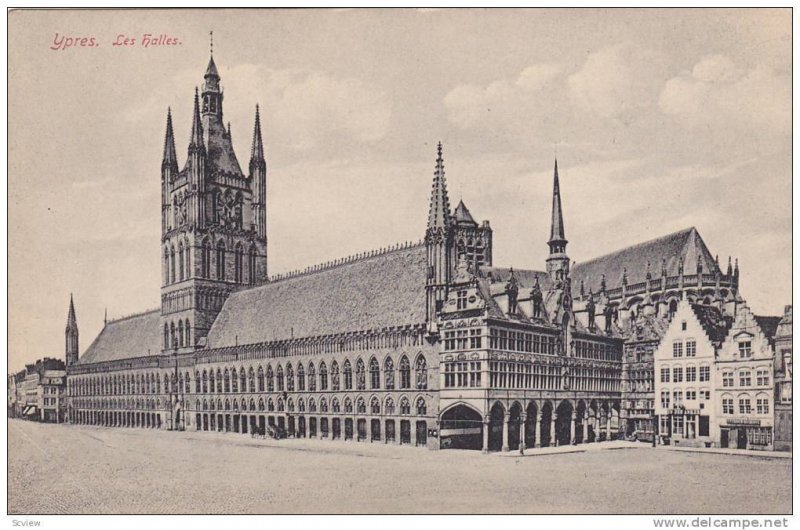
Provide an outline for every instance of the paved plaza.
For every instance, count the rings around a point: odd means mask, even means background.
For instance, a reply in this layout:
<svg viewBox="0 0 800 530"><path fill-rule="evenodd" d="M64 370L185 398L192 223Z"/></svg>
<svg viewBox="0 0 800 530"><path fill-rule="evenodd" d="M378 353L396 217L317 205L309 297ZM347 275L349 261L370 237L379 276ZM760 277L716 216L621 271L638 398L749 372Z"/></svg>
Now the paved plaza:
<svg viewBox="0 0 800 530"><path fill-rule="evenodd" d="M255 440L246 435L107 428L43 424L14 420L8 422L9 461L8 506L10 514L126 513L230 514L235 513L527 513L647 514L720 513L782 514L791 512L791 459L685 452L642 446L593 444L597 447L583 452L544 454L522 458L466 451L430 451L420 448L322 440Z"/></svg>

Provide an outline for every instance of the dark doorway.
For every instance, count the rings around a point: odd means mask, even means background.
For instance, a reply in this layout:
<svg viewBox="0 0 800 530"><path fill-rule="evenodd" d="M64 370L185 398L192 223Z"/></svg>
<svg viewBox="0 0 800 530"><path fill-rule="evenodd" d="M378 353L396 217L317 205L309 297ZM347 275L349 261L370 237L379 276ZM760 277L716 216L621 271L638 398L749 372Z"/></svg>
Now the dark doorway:
<svg viewBox="0 0 800 530"><path fill-rule="evenodd" d="M366 426L366 419L357 419L357 441L365 441L367 437Z"/></svg>
<svg viewBox="0 0 800 530"><path fill-rule="evenodd" d="M698 436L709 436L709 430L710 432L709 423L709 416L705 416L699 416Z"/></svg>
<svg viewBox="0 0 800 530"><path fill-rule="evenodd" d="M427 446L427 421L416 421L416 446Z"/></svg>
<svg viewBox="0 0 800 530"><path fill-rule="evenodd" d="M391 441L391 442L395 442L395 420L386 420L385 433L385 440L387 443Z"/></svg>
<svg viewBox="0 0 800 530"><path fill-rule="evenodd" d="M483 421L480 413L473 408L463 405L457 405L444 412L441 417L440 430L441 448L446 449L482 450ZM387 423L387 438L388 436L388 421Z"/></svg>
<svg viewBox="0 0 800 530"><path fill-rule="evenodd" d="M503 407L500 403L495 403L490 412L489 435L489 451L501 451L503 443L503 425L505 418L505 411Z"/></svg>
<svg viewBox="0 0 800 530"><path fill-rule="evenodd" d="M508 429L508 446L511 451L515 451L519 449L520 439L521 410L522 410L520 403L515 402L510 409L510 413Z"/></svg>
<svg viewBox="0 0 800 530"><path fill-rule="evenodd" d="M370 423L371 437L371 441L380 441L381 437L381 423L379 419L372 419Z"/></svg>
<svg viewBox="0 0 800 530"><path fill-rule="evenodd" d="M344 440L352 440L353 438L353 419L351 418L347 418L345 419Z"/></svg>
<svg viewBox="0 0 800 530"><path fill-rule="evenodd" d="M406 420L401 420L400 425L400 444L410 444L410 421Z"/></svg>

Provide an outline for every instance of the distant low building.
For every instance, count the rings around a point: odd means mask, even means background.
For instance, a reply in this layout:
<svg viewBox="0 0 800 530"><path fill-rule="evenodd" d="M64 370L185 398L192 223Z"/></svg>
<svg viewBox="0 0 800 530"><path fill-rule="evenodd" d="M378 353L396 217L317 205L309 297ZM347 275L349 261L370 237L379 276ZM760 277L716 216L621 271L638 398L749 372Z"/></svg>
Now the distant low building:
<svg viewBox="0 0 800 530"><path fill-rule="evenodd" d="M35 363L26 365L25 369L14 376L15 384L15 398L14 417L20 417L31 420L55 423L63 423L66 411L64 396L66 385L66 368L63 360L48 358L44 358Z"/></svg>

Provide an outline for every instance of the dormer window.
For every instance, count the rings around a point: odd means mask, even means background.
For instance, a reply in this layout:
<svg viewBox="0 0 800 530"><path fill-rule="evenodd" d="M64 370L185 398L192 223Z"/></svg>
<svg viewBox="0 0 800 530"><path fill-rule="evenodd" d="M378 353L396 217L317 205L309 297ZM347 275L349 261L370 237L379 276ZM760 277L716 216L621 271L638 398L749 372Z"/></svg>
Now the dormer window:
<svg viewBox="0 0 800 530"><path fill-rule="evenodd" d="M739 341L738 346L739 354L741 358L752 358L752 343L749 339L744 341Z"/></svg>
<svg viewBox="0 0 800 530"><path fill-rule="evenodd" d="M467 291L465 290L461 290L463 291L458 291L457 296L457 309L460 310L466 309L467 305Z"/></svg>

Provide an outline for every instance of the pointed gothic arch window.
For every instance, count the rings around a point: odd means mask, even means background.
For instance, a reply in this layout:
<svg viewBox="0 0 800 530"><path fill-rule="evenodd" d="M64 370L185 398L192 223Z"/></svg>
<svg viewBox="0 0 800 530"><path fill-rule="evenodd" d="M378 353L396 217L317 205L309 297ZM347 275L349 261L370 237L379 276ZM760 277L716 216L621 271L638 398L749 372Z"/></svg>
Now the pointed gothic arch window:
<svg viewBox="0 0 800 530"><path fill-rule="evenodd" d="M230 391L235 393L239 391L239 380L237 370L233 367L231 373L231 387Z"/></svg>
<svg viewBox="0 0 800 530"><path fill-rule="evenodd" d="M185 273L185 278L188 279L193 276L192 272L191 259L190 255L191 247L188 240L186 240L184 246Z"/></svg>
<svg viewBox="0 0 800 530"><path fill-rule="evenodd" d="M328 373L326 365L324 361L322 361L319 368L320 390L324 391L328 389ZM335 360L331 365L331 379L333 382L333 377L334 369L337 365ZM338 372L338 367L336 369Z"/></svg>
<svg viewBox="0 0 800 530"><path fill-rule="evenodd" d="M380 403L377 397L373 397L371 401L371 413L374 415L379 415L380 413Z"/></svg>
<svg viewBox="0 0 800 530"><path fill-rule="evenodd" d="M302 363L299 363L297 367L297 391L305 391L305 371Z"/></svg>
<svg viewBox="0 0 800 530"><path fill-rule="evenodd" d="M262 366L259 366L257 372L257 391L260 392L264 392L265 388L264 379L264 371Z"/></svg>
<svg viewBox="0 0 800 530"><path fill-rule="evenodd" d="M359 358L356 364L356 386L357 390L365 390L366 386L366 382L365 367L363 360Z"/></svg>
<svg viewBox="0 0 800 530"><path fill-rule="evenodd" d="M202 377L202 393L208 393L208 375L206 370L203 370Z"/></svg>
<svg viewBox="0 0 800 530"><path fill-rule="evenodd" d="M349 360L345 360L343 367L344 389L347 390L352 390L352 368Z"/></svg>
<svg viewBox="0 0 800 530"><path fill-rule="evenodd" d="M316 390L316 377L315 368L313 362L309 362L308 369L308 390L312 392Z"/></svg>
<svg viewBox="0 0 800 530"><path fill-rule="evenodd" d="M416 404L417 414L417 415L421 416L425 416L427 413L427 407L424 399L425 398L419 397Z"/></svg>
<svg viewBox="0 0 800 530"><path fill-rule="evenodd" d="M426 360L424 356L420 354L417 358L416 363L415 371L416 379L416 389L427 389L427 365Z"/></svg>
<svg viewBox="0 0 800 530"><path fill-rule="evenodd" d="M242 392L247 392L247 375L245 371L244 367L240 367L239 374L239 391Z"/></svg>
<svg viewBox="0 0 800 530"><path fill-rule="evenodd" d="M255 373L252 367L253 366L251 366L248 371L248 390L251 394L252 393L256 392L255 379Z"/></svg>
<svg viewBox="0 0 800 530"><path fill-rule="evenodd" d="M170 252L169 263L170 261L169 276L170 280L169 283L175 283L175 250L174 245L170 244Z"/></svg>
<svg viewBox="0 0 800 530"><path fill-rule="evenodd" d="M267 391L270 392L274 392L274 377L273 370L271 365L268 365L267 370L266 376L267 378Z"/></svg>
<svg viewBox="0 0 800 530"><path fill-rule="evenodd" d="M352 414L353 410L352 400L348 397L346 397L344 401L344 412L347 414Z"/></svg>
<svg viewBox="0 0 800 530"><path fill-rule="evenodd" d="M225 368L223 376L223 392L227 393L230 392L230 373L228 369L229 368Z"/></svg>
<svg viewBox="0 0 800 530"><path fill-rule="evenodd" d="M211 276L210 268L211 258L211 244L208 238L205 238L202 243L201 274L204 278L210 278Z"/></svg>
<svg viewBox="0 0 800 530"><path fill-rule="evenodd" d="M331 409L333 413L340 413L341 409L341 407L339 401L335 396L331 401Z"/></svg>
<svg viewBox="0 0 800 530"><path fill-rule="evenodd" d="M164 284L167 285L170 283L169 280L169 248L165 245L164 252Z"/></svg>
<svg viewBox="0 0 800 530"><path fill-rule="evenodd" d="M331 364L330 374L331 384L331 389L334 391L340 391L340 376L338 363L334 360ZM325 366L321 364L320 373L321 390L326 390L322 386L322 371ZM327 382L325 386L327 387Z"/></svg>
<svg viewBox="0 0 800 530"><path fill-rule="evenodd" d="M243 283L243 249L241 243L238 243L235 248L234 258L234 267L235 283Z"/></svg>
<svg viewBox="0 0 800 530"><path fill-rule="evenodd" d="M327 413L328 411L328 404L327 400L324 397L320 399L320 403L319 407L321 413Z"/></svg>
<svg viewBox="0 0 800 530"><path fill-rule="evenodd" d="M209 375L209 387L210 393L215 393L217 392L216 387L216 381L215 374L214 370L210 370Z"/></svg>
<svg viewBox="0 0 800 530"><path fill-rule="evenodd" d="M220 280L224 280L226 277L225 266L226 252L225 245L224 241L220 240L217 244L216 251L216 279Z"/></svg>
<svg viewBox="0 0 800 530"><path fill-rule="evenodd" d="M370 361L369 367L370 375L370 389L380 389L380 367L378 362L376 358L372 357Z"/></svg>
<svg viewBox="0 0 800 530"><path fill-rule="evenodd" d="M384 363L384 368L385 390L393 390L395 387L395 382L394 365L391 357L387 357Z"/></svg>
<svg viewBox="0 0 800 530"><path fill-rule="evenodd" d="M179 320L177 328L178 328L177 337L177 344L180 348L184 346L184 330L183 321Z"/></svg>
<svg viewBox="0 0 800 530"><path fill-rule="evenodd" d="M185 342L187 346L191 346L192 345L191 338L191 330L190 323L189 319L186 319L185 324Z"/></svg>
<svg viewBox="0 0 800 530"><path fill-rule="evenodd" d="M256 284L256 249L254 245L251 245L248 251L248 280L250 284Z"/></svg>
<svg viewBox="0 0 800 530"><path fill-rule="evenodd" d="M406 389L410 388L410 364L408 359L404 354L401 358L399 365L400 379L400 389Z"/></svg>
<svg viewBox="0 0 800 530"><path fill-rule="evenodd" d="M164 326L164 348L165 350L170 348L169 333L169 327L167 323L165 323Z"/></svg>
<svg viewBox="0 0 800 530"><path fill-rule="evenodd" d="M178 269L179 274L178 276L180 281L183 281L185 276L184 275L185 260L184 253L184 246L183 241L180 241L178 247Z"/></svg>
<svg viewBox="0 0 800 530"><path fill-rule="evenodd" d="M357 401L356 408L357 413L360 414L366 414L366 403L363 397L359 397Z"/></svg>
<svg viewBox="0 0 800 530"><path fill-rule="evenodd" d="M176 330L174 322L173 321L170 325L170 347L174 348L177 344Z"/></svg>
<svg viewBox="0 0 800 530"><path fill-rule="evenodd" d="M286 370L286 391L294 391L294 373L293 368L291 363L287 363Z"/></svg>
<svg viewBox="0 0 800 530"><path fill-rule="evenodd" d="M284 391L284 373L283 368L280 364L277 366L276 373L277 391L280 392Z"/></svg>

